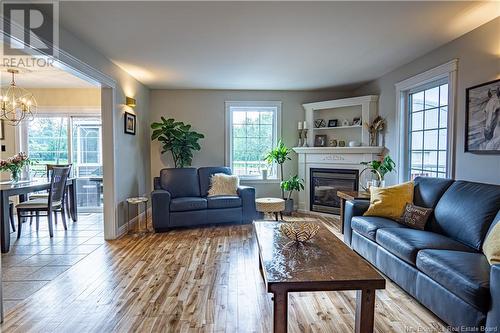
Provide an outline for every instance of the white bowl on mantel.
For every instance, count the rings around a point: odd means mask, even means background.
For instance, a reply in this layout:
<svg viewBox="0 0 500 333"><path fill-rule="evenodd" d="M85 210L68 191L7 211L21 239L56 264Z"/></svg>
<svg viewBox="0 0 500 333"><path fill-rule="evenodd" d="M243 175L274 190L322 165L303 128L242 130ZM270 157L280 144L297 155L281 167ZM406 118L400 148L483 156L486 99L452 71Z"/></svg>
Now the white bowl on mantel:
<svg viewBox="0 0 500 333"><path fill-rule="evenodd" d="M351 141L348 143L349 147L360 147L361 145L361 143L357 141Z"/></svg>

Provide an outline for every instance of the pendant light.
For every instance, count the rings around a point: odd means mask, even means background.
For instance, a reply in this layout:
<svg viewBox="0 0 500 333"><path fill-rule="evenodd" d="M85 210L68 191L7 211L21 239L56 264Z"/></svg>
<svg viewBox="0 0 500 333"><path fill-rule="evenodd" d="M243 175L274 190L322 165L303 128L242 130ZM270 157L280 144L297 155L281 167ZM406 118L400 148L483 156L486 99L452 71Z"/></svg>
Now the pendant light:
<svg viewBox="0 0 500 333"><path fill-rule="evenodd" d="M11 74L11 83L7 86L1 88L0 95L0 118L4 119L12 125L16 126L24 120L32 120L35 115L37 107L37 103L35 98L32 93L25 89L17 86L15 82L15 75L20 71L16 69L10 68L6 71Z"/></svg>

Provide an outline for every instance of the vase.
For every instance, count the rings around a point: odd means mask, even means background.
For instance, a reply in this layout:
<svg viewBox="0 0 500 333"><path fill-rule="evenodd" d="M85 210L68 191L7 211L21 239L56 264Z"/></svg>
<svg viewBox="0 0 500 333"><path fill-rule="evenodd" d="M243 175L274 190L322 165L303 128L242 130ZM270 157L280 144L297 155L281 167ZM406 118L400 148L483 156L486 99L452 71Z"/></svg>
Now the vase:
<svg viewBox="0 0 500 333"><path fill-rule="evenodd" d="M11 179L12 183L16 183L20 180L21 174L21 170L17 169L18 170L11 170Z"/></svg>
<svg viewBox="0 0 500 333"><path fill-rule="evenodd" d="M369 145L372 146L376 146L378 145L377 140L378 142L377 138L378 138L377 132L369 132Z"/></svg>

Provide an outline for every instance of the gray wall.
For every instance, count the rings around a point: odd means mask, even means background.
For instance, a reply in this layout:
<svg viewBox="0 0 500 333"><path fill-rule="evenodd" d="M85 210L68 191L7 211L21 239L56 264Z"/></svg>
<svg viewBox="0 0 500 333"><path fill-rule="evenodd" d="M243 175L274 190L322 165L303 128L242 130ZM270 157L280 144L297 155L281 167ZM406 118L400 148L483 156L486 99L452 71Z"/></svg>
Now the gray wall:
<svg viewBox="0 0 500 333"><path fill-rule="evenodd" d="M455 117L456 125L455 138L456 144L455 157L456 178L481 182L500 184L500 155L483 155L464 152L465 112L465 89L478 84L500 78L500 18L497 18L449 43L363 86L355 91L355 95L376 94L380 95L379 106L379 112L388 122L388 128L385 139L386 145L393 157L397 157L397 143L399 139L395 124L396 94L395 87L396 83L456 58L458 59L457 105ZM390 182L396 182L397 176L393 175L386 180Z"/></svg>
<svg viewBox="0 0 500 333"><path fill-rule="evenodd" d="M116 153L115 168L117 183L116 201L117 199L116 214L118 221L118 226L125 225L124 200L129 197L147 193L151 191L149 124L149 89L136 80L104 56L69 32L60 27L60 48L76 58L103 73L113 78L117 83L114 98L116 105L113 115L115 124L113 133ZM124 134L123 126L124 112L127 111L137 113L137 132L135 136ZM133 110L124 105L126 95L137 99L137 107ZM105 136L109 128L104 124L103 132Z"/></svg>
<svg viewBox="0 0 500 333"><path fill-rule="evenodd" d="M202 142L202 151L196 152L193 162L193 166L212 166L225 165L225 101L282 101L282 138L287 146L292 147L296 145L298 139L297 130L297 122L304 119L304 111L301 105L304 103L345 97L348 93L327 91L252 91L198 90L151 90L151 106L150 117L151 121L158 121L160 116L171 117L191 124L195 130L205 134L205 138ZM159 171L163 168L173 166L169 154L161 155L160 145L155 141L151 146L151 172L152 176L159 175ZM255 187L259 196L271 195L280 196L279 184L250 183ZM297 173L297 161L296 156L294 152L292 161L288 161L285 165L285 177Z"/></svg>

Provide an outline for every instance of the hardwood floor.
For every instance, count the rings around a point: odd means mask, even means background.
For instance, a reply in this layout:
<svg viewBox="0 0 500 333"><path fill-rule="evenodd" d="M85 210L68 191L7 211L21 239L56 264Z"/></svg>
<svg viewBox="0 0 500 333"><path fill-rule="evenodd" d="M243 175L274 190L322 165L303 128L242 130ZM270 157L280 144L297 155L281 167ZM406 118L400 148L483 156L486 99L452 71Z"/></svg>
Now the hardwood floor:
<svg viewBox="0 0 500 333"><path fill-rule="evenodd" d="M128 236L102 245L31 296L15 306L5 317L5 322L0 328L4 332L271 332L272 305L259 272L256 244L251 225L233 225L192 229L176 230L163 234L150 234L139 237ZM355 292L319 292L315 293L292 293L290 297L289 332L352 332L354 323ZM388 282L387 290L377 291L375 322L375 332L442 332L446 330L442 322L392 283ZM337 220L312 217L300 217L297 219L320 220L338 235Z"/></svg>

